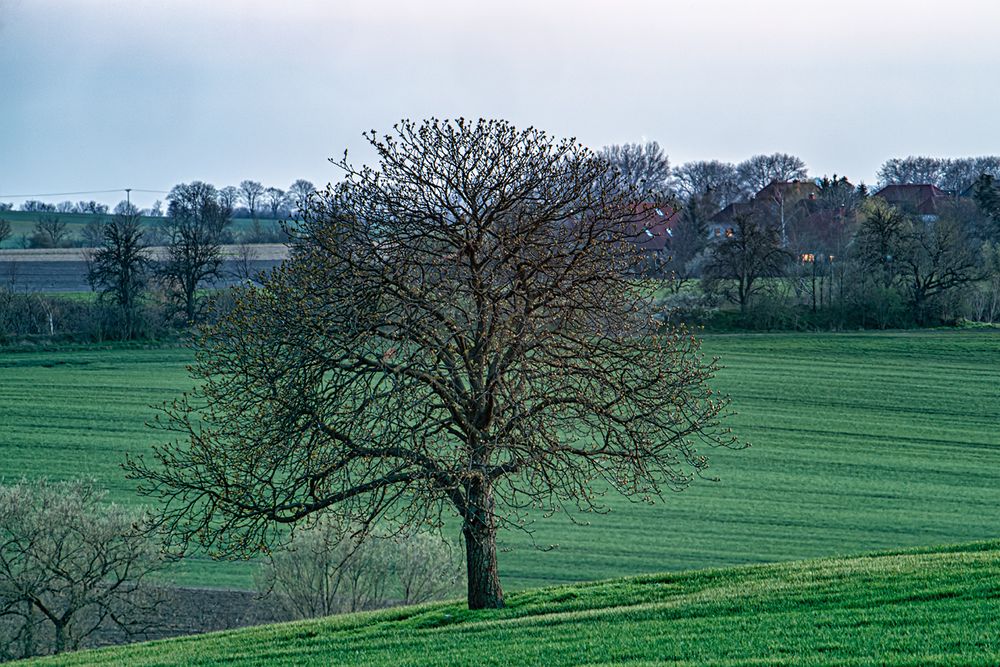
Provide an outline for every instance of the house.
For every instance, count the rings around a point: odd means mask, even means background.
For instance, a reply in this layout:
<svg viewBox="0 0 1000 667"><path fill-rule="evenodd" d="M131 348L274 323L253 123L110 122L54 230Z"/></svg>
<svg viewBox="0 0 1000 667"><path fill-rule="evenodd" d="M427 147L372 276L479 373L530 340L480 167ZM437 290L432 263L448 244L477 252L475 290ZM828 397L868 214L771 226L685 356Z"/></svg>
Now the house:
<svg viewBox="0 0 1000 667"><path fill-rule="evenodd" d="M633 223L630 232L633 241L642 252L649 254L659 254L668 249L678 218L678 211L672 208L644 202L636 207L637 217Z"/></svg>
<svg viewBox="0 0 1000 667"><path fill-rule="evenodd" d="M730 204L709 219L708 235L711 240L731 236L735 220L742 216L757 215L782 227L782 238L788 238L784 228L786 219L802 214L809 207L807 203L815 201L821 189L814 181L779 181L775 180L756 193L750 201Z"/></svg>
<svg viewBox="0 0 1000 667"><path fill-rule="evenodd" d="M924 222L932 222L937 220L940 214L942 205L951 199L950 195L932 184L899 184L886 186L873 195L879 197L902 212L919 216Z"/></svg>
<svg viewBox="0 0 1000 667"><path fill-rule="evenodd" d="M741 217L752 215L755 211L753 202L736 202L728 205L710 218L707 225L708 235L709 239L719 239L732 236L735 220Z"/></svg>

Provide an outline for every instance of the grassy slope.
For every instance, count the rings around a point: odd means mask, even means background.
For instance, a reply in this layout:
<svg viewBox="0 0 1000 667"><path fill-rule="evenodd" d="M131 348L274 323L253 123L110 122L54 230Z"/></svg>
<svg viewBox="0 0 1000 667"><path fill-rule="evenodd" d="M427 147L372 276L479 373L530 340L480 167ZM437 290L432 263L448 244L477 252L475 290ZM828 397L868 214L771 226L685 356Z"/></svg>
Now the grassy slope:
<svg viewBox="0 0 1000 667"><path fill-rule="evenodd" d="M813 335L740 335L708 337L706 351L720 355L727 366L716 383L732 394L738 414L731 423L754 446L748 450L711 452L720 483L701 482L653 507L610 497L611 514L584 516L590 526L575 526L563 515L536 522L536 542L560 547L547 553L532 549L526 535L507 534L499 568L508 589L654 572L845 554L880 549L996 538L1000 532L1000 352L999 333L944 332L936 333ZM0 354L0 477L94 475L121 501L137 501L117 466L125 451L141 451L161 436L143 426L156 413L148 406L162 402L190 385L182 368L190 357L186 349L84 350ZM223 586L251 584L247 565L196 560L176 575L184 583Z"/></svg>
<svg viewBox="0 0 1000 667"><path fill-rule="evenodd" d="M888 664L899 665L967 664L996 665L1000 659L1000 541L955 547L869 556L654 575L555 588L530 590L509 596L509 608L499 612L470 612L458 603L430 605L271 626L64 656L42 663L69 665L394 665L581 665L585 664L812 665Z"/></svg>

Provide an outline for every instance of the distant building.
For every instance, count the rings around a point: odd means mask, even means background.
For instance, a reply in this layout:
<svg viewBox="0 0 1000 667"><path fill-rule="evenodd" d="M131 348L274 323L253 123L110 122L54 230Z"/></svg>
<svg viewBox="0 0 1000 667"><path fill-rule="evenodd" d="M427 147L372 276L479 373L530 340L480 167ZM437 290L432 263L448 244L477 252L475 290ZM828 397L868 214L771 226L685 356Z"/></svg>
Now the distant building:
<svg viewBox="0 0 1000 667"><path fill-rule="evenodd" d="M881 198L888 203L903 212L912 215L916 215L926 222L931 222L937 220L940 214L942 205L951 199L950 195L932 184L899 184L897 185L888 185L877 192L874 196Z"/></svg>
<svg viewBox="0 0 1000 667"><path fill-rule="evenodd" d="M736 218L751 215L757 215L763 217L782 228L783 238L788 236L783 228L786 220L803 213L803 208L809 208L808 203L815 200L821 189L812 181L773 181L753 196L750 201L730 204L709 219L708 232L709 239L718 239L731 236Z"/></svg>
<svg viewBox="0 0 1000 667"><path fill-rule="evenodd" d="M637 206L636 210L639 215L633 223L629 235L632 241L647 258L646 269L655 272L669 252L671 241L679 216L679 212L671 207L659 206L652 204L644 203Z"/></svg>
<svg viewBox="0 0 1000 667"><path fill-rule="evenodd" d="M750 215L756 211L753 202L736 202L728 205L710 218L709 218L707 227L709 239L719 239L732 236L735 219Z"/></svg>

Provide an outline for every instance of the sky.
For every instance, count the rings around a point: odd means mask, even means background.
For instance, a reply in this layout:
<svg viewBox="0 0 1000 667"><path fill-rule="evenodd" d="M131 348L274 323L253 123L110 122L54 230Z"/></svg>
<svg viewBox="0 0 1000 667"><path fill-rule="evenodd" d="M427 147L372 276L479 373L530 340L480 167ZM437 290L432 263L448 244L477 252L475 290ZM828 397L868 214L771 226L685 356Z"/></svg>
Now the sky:
<svg viewBox="0 0 1000 667"><path fill-rule="evenodd" d="M813 2L802 0L504 0L395 0L239 0L0 0L0 201L22 201L25 195L125 189L165 191L177 183L200 179L222 187L248 178L281 188L302 177L322 186L343 176L327 159L348 152L353 163L371 162L362 131L388 131L399 118L504 117L519 126L532 125L591 146L655 139L676 165L695 159L741 160L755 153L788 152L804 158L814 176L837 174L870 184L884 159L914 154L953 157L1000 153L1000 4L991 0L853 0ZM41 198L116 202L122 195L112 193ZM135 192L132 199L144 207L164 193Z"/></svg>

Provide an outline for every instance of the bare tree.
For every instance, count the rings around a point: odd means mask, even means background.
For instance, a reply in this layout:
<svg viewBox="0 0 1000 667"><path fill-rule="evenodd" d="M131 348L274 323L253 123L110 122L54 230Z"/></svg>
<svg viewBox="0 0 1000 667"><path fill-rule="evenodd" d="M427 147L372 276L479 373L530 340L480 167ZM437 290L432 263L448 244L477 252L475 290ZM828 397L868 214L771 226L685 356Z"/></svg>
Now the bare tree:
<svg viewBox="0 0 1000 667"><path fill-rule="evenodd" d="M700 205L718 210L741 199L744 195L735 164L713 161L697 161L685 163L673 171L672 187L682 200L689 203L692 198L698 198Z"/></svg>
<svg viewBox="0 0 1000 667"><path fill-rule="evenodd" d="M187 323L193 323L199 318L204 300L198 294L199 289L218 277L222 260L220 244L223 232L230 221L231 211L220 205L218 194L213 186L199 181L188 184L181 184L174 187L168 196L168 217L165 229L168 239L165 258L158 267L158 273L166 285L173 302L174 312L181 314Z"/></svg>
<svg viewBox="0 0 1000 667"><path fill-rule="evenodd" d="M38 200L26 200L21 206L21 210L27 212L55 212L56 209L55 205L42 202Z"/></svg>
<svg viewBox="0 0 1000 667"><path fill-rule="evenodd" d="M285 192L279 188L270 187L265 190L263 197L265 205L267 206L272 219L276 219L280 217L282 210L286 207L287 197Z"/></svg>
<svg viewBox="0 0 1000 667"><path fill-rule="evenodd" d="M880 168L877 174L880 186L907 184L923 184L940 185L947 166L947 161L942 159L924 156L910 156L905 158L895 158L887 160Z"/></svg>
<svg viewBox="0 0 1000 667"><path fill-rule="evenodd" d="M763 278L781 275L791 256L781 247L778 229L772 225L762 224L752 213L734 217L732 235L720 241L713 251L706 269L706 289L720 292L730 300L740 306L741 312L746 312L754 296L764 288Z"/></svg>
<svg viewBox="0 0 1000 667"><path fill-rule="evenodd" d="M88 221L81 232L81 237L82 247L86 249L91 249L99 247L103 243L104 227L106 223L106 219L101 216L93 216Z"/></svg>
<svg viewBox="0 0 1000 667"><path fill-rule="evenodd" d="M239 186L240 199L246 204L252 218L257 218L257 207L261 199L265 192L265 188L260 182L249 180L243 180Z"/></svg>
<svg viewBox="0 0 1000 667"><path fill-rule="evenodd" d="M1000 177L1000 156L981 156L975 157L943 160L943 166L940 178L935 184L942 189L957 196L970 191L981 176L985 174L995 178Z"/></svg>
<svg viewBox="0 0 1000 667"><path fill-rule="evenodd" d="M390 538L387 546L390 550L391 570L394 583L397 587L400 603L405 604L417 604L452 595L464 579L459 559L461 552L438 535L425 531Z"/></svg>
<svg viewBox="0 0 1000 667"><path fill-rule="evenodd" d="M987 230L985 236L989 236L990 231L997 237L1000 237L1000 186L994 177L988 174L982 174L977 180L974 186L973 197L978 209L992 221L994 230Z"/></svg>
<svg viewBox="0 0 1000 667"><path fill-rule="evenodd" d="M985 276L980 263L982 256L978 249L971 243L962 219L949 215L943 215L939 220L929 223L916 219L908 220L896 260L897 270L914 317L918 324L925 324L931 321L932 306L939 297L979 280Z"/></svg>
<svg viewBox="0 0 1000 667"><path fill-rule="evenodd" d="M56 206L56 211L60 213L71 213L75 211L75 206L73 202L69 200L58 203Z"/></svg>
<svg viewBox="0 0 1000 667"><path fill-rule="evenodd" d="M103 215L108 212L108 206L93 200L87 201L81 200L76 203L74 212L84 214Z"/></svg>
<svg viewBox="0 0 1000 667"><path fill-rule="evenodd" d="M10 224L7 220L0 218L0 247L12 234L12 229Z"/></svg>
<svg viewBox="0 0 1000 667"><path fill-rule="evenodd" d="M880 283L883 288L891 287L896 279L895 260L903 243L907 222L905 216L897 209L880 198L874 197L867 200L862 207L861 221L853 242L852 253L862 267L863 275Z"/></svg>
<svg viewBox="0 0 1000 667"><path fill-rule="evenodd" d="M407 527L442 525L444 511L458 515L465 543L470 608L503 607L496 543L497 528L524 528L529 508L600 507L598 479L625 496L653 499L688 486L709 464L694 444L733 445L733 438L719 424L726 405L707 385L716 367L699 355L697 341L685 332L662 328L650 308L655 286L632 279L644 260L632 240L644 217L635 207L637 190L625 187L606 161L573 141L556 141L538 129L518 130L502 120L401 122L390 137L366 136L380 160L376 169L340 162L346 181L312 199L289 261L259 288L240 289L234 309L200 336L195 391L167 407L164 424L178 439L155 449L155 462L132 457L126 465L144 493L162 499L162 526L180 550L198 542L219 555L247 554L282 538L283 526L322 510L345 524L373 525L380 520Z"/></svg>
<svg viewBox="0 0 1000 667"><path fill-rule="evenodd" d="M103 226L101 241L89 258L88 281L101 294L101 298L116 305L121 315L122 337L126 340L132 339L138 332L141 300L145 289L150 262L141 225L141 218L135 206L122 201L116 208L114 217Z"/></svg>
<svg viewBox="0 0 1000 667"><path fill-rule="evenodd" d="M670 169L668 157L656 141L648 141L642 144L633 143L605 146L599 154L617 168L627 183L641 191L650 190L661 192L665 190L670 174Z"/></svg>
<svg viewBox="0 0 1000 667"><path fill-rule="evenodd" d="M985 278L983 288L977 292L980 302L980 319L989 322L995 322L1000 315L1000 242L984 242L981 247L982 265Z"/></svg>
<svg viewBox="0 0 1000 667"><path fill-rule="evenodd" d="M78 648L82 642L102 628L116 627L131 635L147 631L158 599L143 587L146 577L162 565L157 546L141 531L145 518L120 506L105 502L105 494L88 482L22 481L12 486L0 486L0 617L6 637L1 650L14 658Z"/></svg>
<svg viewBox="0 0 1000 667"><path fill-rule="evenodd" d="M68 235L67 225L56 216L45 215L39 217L34 227L34 233L32 239L32 243L35 247L48 248L57 248L61 246L66 239Z"/></svg>
<svg viewBox="0 0 1000 667"><path fill-rule="evenodd" d="M330 516L321 516L311 527L298 530L287 547L272 553L261 569L258 580L259 588L275 598L288 614L297 618L313 618L340 612L350 612L386 606L394 600L404 604L417 604L452 593L461 580L457 553L439 536L424 532L396 535L394 530L368 529L361 526L343 526Z"/></svg>
<svg viewBox="0 0 1000 667"><path fill-rule="evenodd" d="M307 206L309 195L316 191L316 189L313 183L304 179L297 179L289 188L287 193L290 203L297 211L301 211Z"/></svg>
<svg viewBox="0 0 1000 667"><path fill-rule="evenodd" d="M231 271L232 275L242 282L247 282L252 281L258 272L253 265L260 259L260 254L255 246L250 243L240 243L235 249L235 253L231 259L233 267Z"/></svg>
<svg viewBox="0 0 1000 667"><path fill-rule="evenodd" d="M227 186L218 190L218 197L220 205L223 208L231 211L235 209L240 199L240 193L239 189L233 186Z"/></svg>
<svg viewBox="0 0 1000 667"><path fill-rule="evenodd" d="M785 182L805 178L807 174L806 165L801 159L795 156L783 153L776 153L769 155L754 155L737 166L737 171L740 182L747 192L754 193L762 189L774 181Z"/></svg>
<svg viewBox="0 0 1000 667"><path fill-rule="evenodd" d="M715 205L709 194L689 197L682 211L675 215L670 233L669 242L660 272L666 279L665 286L676 295L680 293L686 284L701 275L708 241L708 220L716 209Z"/></svg>

